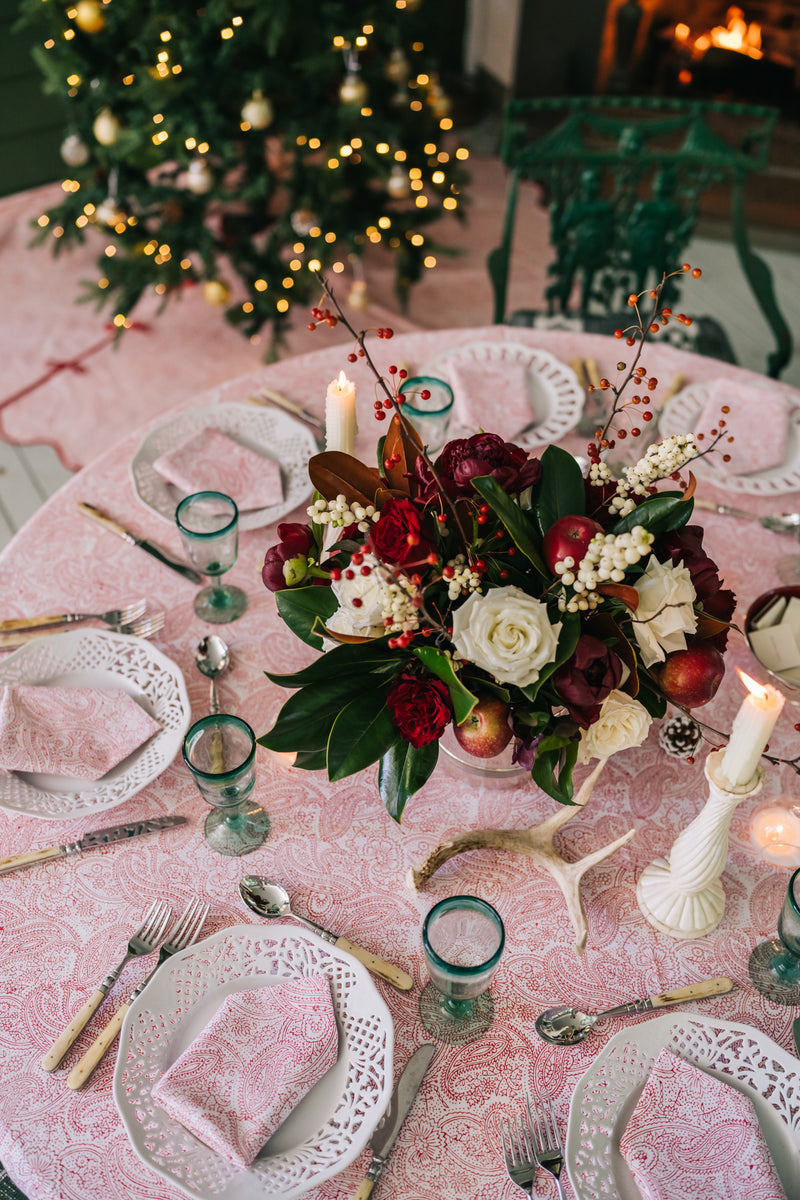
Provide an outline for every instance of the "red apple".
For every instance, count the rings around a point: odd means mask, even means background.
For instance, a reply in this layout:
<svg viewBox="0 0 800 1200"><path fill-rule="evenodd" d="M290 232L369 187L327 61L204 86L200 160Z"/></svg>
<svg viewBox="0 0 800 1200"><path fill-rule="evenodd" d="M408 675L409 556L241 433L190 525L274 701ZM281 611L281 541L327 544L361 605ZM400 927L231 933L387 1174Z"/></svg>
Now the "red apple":
<svg viewBox="0 0 800 1200"><path fill-rule="evenodd" d="M481 758L490 758L502 752L512 739L512 731L508 721L510 706L499 698L491 694L479 696L478 702L468 717L460 725L454 724L454 733L461 747L474 756Z"/></svg>
<svg viewBox="0 0 800 1200"><path fill-rule="evenodd" d="M604 531L601 525L589 517L576 515L568 515L558 519L548 530L543 539L543 551L545 560L550 570L555 573L555 564L570 556L576 565L584 558L590 542L595 535Z"/></svg>
<svg viewBox="0 0 800 1200"><path fill-rule="evenodd" d="M690 646L685 650L674 652L668 655L658 675L659 684L666 697L674 703L687 708L699 707L707 703L714 697L723 678L725 667L723 656L716 648L707 642L700 642Z"/></svg>

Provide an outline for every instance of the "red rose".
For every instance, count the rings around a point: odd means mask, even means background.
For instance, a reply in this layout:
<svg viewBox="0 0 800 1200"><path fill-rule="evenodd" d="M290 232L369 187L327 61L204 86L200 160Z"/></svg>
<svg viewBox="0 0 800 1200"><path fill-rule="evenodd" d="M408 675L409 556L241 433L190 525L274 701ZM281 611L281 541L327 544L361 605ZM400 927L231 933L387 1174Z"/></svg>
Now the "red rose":
<svg viewBox="0 0 800 1200"><path fill-rule="evenodd" d="M730 622L736 605L736 597L732 590L722 588L717 566L703 548L703 527L689 525L666 534L659 541L659 546L667 550L673 565L681 562L688 571L699 603L704 613L723 622ZM725 649L728 633L727 627L706 640L722 653Z"/></svg>
<svg viewBox="0 0 800 1200"><path fill-rule="evenodd" d="M422 519L419 511L411 500L390 498L382 507L379 520L372 527L370 534L371 545L377 557L384 562L394 565L404 565L409 562L417 563L424 560L433 549L433 545L423 532ZM410 545L409 536L413 539Z"/></svg>
<svg viewBox="0 0 800 1200"><path fill-rule="evenodd" d="M623 672L619 657L604 643L591 635L582 635L579 639L574 654L568 662L553 673L552 682L573 720L583 728L587 728L597 720L603 702L611 691L618 687Z"/></svg>
<svg viewBox="0 0 800 1200"><path fill-rule="evenodd" d="M270 548L267 552L262 572L262 580L265 586L273 592L282 590L303 582L308 564L308 554L314 542L313 533L310 527L296 523L286 523L278 525L279 544Z"/></svg>
<svg viewBox="0 0 800 1200"><path fill-rule="evenodd" d="M443 448L435 464L436 474L450 497L475 495L471 479L482 476L491 476L507 494L515 494L539 482L542 468L539 459L528 457L527 451L511 443L505 442L498 434L480 433L466 439L457 439L447 443ZM415 470L421 487L421 498L427 502L438 493L438 489L423 459L418 457Z"/></svg>
<svg viewBox="0 0 800 1200"><path fill-rule="evenodd" d="M387 699L387 704L393 721L404 738L416 749L439 739L452 717L448 688L442 681L431 676L421 676L403 673L391 683Z"/></svg>

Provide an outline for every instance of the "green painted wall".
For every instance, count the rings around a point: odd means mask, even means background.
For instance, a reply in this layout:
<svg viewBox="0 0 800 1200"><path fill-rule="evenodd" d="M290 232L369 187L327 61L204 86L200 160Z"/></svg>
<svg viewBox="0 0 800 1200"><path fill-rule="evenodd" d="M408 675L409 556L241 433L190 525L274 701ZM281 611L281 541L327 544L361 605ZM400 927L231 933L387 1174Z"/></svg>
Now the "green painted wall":
<svg viewBox="0 0 800 1200"><path fill-rule="evenodd" d="M11 32L19 14L16 0L0 0L0 195L5 195L61 178L65 169L58 150L64 136L63 107L57 98L43 95L41 74L31 56L31 47L36 44L36 36L30 26L18 33Z"/></svg>

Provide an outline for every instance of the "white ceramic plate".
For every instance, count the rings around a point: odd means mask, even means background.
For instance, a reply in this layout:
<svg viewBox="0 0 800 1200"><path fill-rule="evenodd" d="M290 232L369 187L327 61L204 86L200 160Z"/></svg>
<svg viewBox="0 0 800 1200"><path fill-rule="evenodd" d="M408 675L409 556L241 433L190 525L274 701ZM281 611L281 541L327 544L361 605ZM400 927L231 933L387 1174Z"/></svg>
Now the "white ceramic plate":
<svg viewBox="0 0 800 1200"><path fill-rule="evenodd" d="M38 817L63 820L75 819L120 805L163 772L177 754L190 721L190 706L182 672L170 659L144 639L93 629L84 629L49 635L30 642L0 662L0 685L25 684L82 687L122 688L161 724L161 730L98 781L77 780L62 776L0 771L0 807Z"/></svg>
<svg viewBox="0 0 800 1200"><path fill-rule="evenodd" d="M800 1061L753 1027L683 1014L661 1016L619 1032L608 1044L576 1086L571 1103L566 1143L566 1163L577 1200L641 1200L639 1191L619 1149L620 1138L640 1096L652 1064L665 1046L702 1070L739 1090L752 1101L788 1200L800 1200ZM669 1115L665 1113L665 1128L669 1130Z"/></svg>
<svg viewBox="0 0 800 1200"><path fill-rule="evenodd" d="M585 400L584 393L574 372L548 352L519 343L486 341L458 347L437 356L414 373L418 375L433 375L453 385L449 369L454 365L461 367L471 362L496 365L500 373L504 364L526 367L526 383L531 411L531 428L510 440L524 448L556 443L576 425L581 415ZM487 425L491 432L491 418L487 415ZM477 432L473 429L455 436ZM449 437L454 437L452 428Z"/></svg>
<svg viewBox="0 0 800 1200"><path fill-rule="evenodd" d="M732 492L762 496L776 495L800 489L800 400L788 390L781 391L789 407L789 425L784 462L779 466L745 475L734 475L722 469L721 454L712 454L693 465L690 461L688 466L696 475L719 487ZM659 434L663 436L694 431L709 395L711 385L698 383L681 390L666 403L659 418ZM757 403L758 387L753 388L753 403Z"/></svg>
<svg viewBox="0 0 800 1200"><path fill-rule="evenodd" d="M282 924L232 926L168 960L125 1017L114 1079L114 1098L133 1147L148 1166L198 1200L291 1200L342 1171L364 1148L389 1103L392 1085L393 1026L391 1016L366 970L353 957L315 936ZM156 1082L197 1036L231 992L253 987L267 987L322 972L329 978L339 1031L339 1060L297 1106L247 1171L242 1172L195 1138L153 1103L151 1095Z"/></svg>
<svg viewBox="0 0 800 1200"><path fill-rule="evenodd" d="M162 454L175 449L204 428L215 428L251 449L279 464L283 486L283 498L278 504L240 512L239 528L243 530L259 528L278 520L311 496L312 490L307 468L309 459L318 452L318 446L309 428L283 410L246 404L222 404L186 410L167 420L147 435L133 458L131 469L137 495L146 506L174 524L176 506L185 494L168 482L154 469L153 464Z"/></svg>

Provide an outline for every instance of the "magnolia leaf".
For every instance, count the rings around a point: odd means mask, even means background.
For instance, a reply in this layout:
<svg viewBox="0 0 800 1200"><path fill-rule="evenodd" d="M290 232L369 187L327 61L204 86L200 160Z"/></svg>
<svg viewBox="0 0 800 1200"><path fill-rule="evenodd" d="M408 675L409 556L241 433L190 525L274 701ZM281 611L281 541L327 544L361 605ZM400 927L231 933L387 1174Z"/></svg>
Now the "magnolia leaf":
<svg viewBox="0 0 800 1200"><path fill-rule="evenodd" d="M326 626L322 620L318 617L315 622L313 629L314 632L339 644L347 644L351 645L360 644L373 641L373 637L361 635L347 634L331 630Z"/></svg>
<svg viewBox="0 0 800 1200"><path fill-rule="evenodd" d="M439 743L435 740L419 748L414 747L404 739L400 739L382 757L379 768L378 781L381 798L389 815L399 823L405 806L409 798L425 784L432 774L438 760Z"/></svg>
<svg viewBox="0 0 800 1200"><path fill-rule="evenodd" d="M395 673L402 664L396 653L388 649L386 639L373 639L368 643L360 643L349 645L341 645L321 656L308 666L290 674L266 673L270 681L287 688L299 688L326 682L337 677L356 675L364 679L366 686L372 676L376 677L375 687L380 679Z"/></svg>
<svg viewBox="0 0 800 1200"><path fill-rule="evenodd" d="M472 479L473 487L494 511L517 547L546 579L552 578L541 557L533 535L533 527L525 514L512 499L491 476L483 476Z"/></svg>
<svg viewBox="0 0 800 1200"><path fill-rule="evenodd" d="M619 600L629 609L633 612L637 610L640 600L639 594L636 588L629 585L612 583L604 583L598 585L596 591L601 595L611 598L615 598Z"/></svg>
<svg viewBox="0 0 800 1200"><path fill-rule="evenodd" d="M414 649L413 653L425 666L433 674L447 684L453 707L456 723L460 725L470 714L478 702L478 697L466 688L454 670L451 659L445 654L431 646L423 646Z"/></svg>
<svg viewBox="0 0 800 1200"><path fill-rule="evenodd" d="M667 532L679 529L687 523L693 512L693 500L684 500L682 492L660 492L649 497L616 523L610 531L616 535L630 531L637 525L643 526L657 538Z"/></svg>
<svg viewBox="0 0 800 1200"><path fill-rule="evenodd" d="M299 769L312 771L317 770L325 770L327 765L327 753L325 749L314 751L296 751L295 762L291 765Z"/></svg>
<svg viewBox="0 0 800 1200"><path fill-rule="evenodd" d="M407 427L396 413L391 419L389 429L383 443L381 462L384 466L385 477L391 488L406 496L412 494L412 483L409 477L414 475L416 461L423 450L422 443L413 427ZM386 461L390 461L397 454L400 459L390 467L385 466Z"/></svg>
<svg viewBox="0 0 800 1200"><path fill-rule="evenodd" d="M348 504L358 503L365 507L375 503L376 492L383 486L380 475L376 469L368 467L353 456L339 451L327 451L313 456L309 461L308 468L310 479L316 490L328 501L334 500L338 495L343 494Z"/></svg>
<svg viewBox="0 0 800 1200"><path fill-rule="evenodd" d="M697 482L695 477L691 471L688 472L689 478L688 483L683 495L683 499L686 501L692 499L696 490Z"/></svg>
<svg viewBox="0 0 800 1200"><path fill-rule="evenodd" d="M331 729L327 747L327 766L329 780L336 781L356 773L380 759L400 737L385 702L381 704L381 696L369 691L356 695L348 705L339 712Z"/></svg>
<svg viewBox="0 0 800 1200"><path fill-rule="evenodd" d="M309 586L307 587L286 589L275 593L277 609L281 617L300 640L318 650L323 648L322 639L315 626L319 620L323 621L331 616L338 608L338 601L330 588L325 586Z"/></svg>
<svg viewBox="0 0 800 1200"><path fill-rule="evenodd" d="M278 752L301 751L317 751L326 748L331 729L339 711L352 700L353 680L347 677L338 677L306 687L292 695L284 704L272 729L258 739L259 744ZM362 684L364 691L369 689ZM372 692L374 701L374 685Z"/></svg>
<svg viewBox="0 0 800 1200"><path fill-rule="evenodd" d="M564 516L585 514L586 501L584 480L580 467L573 456L558 446L548 445L541 457L542 475L538 485L534 490L533 507L542 537L557 520Z"/></svg>
<svg viewBox="0 0 800 1200"><path fill-rule="evenodd" d="M534 781L544 792L560 803L571 804L573 795L572 773L577 757L579 742L555 736L543 737L539 743L531 774Z"/></svg>

